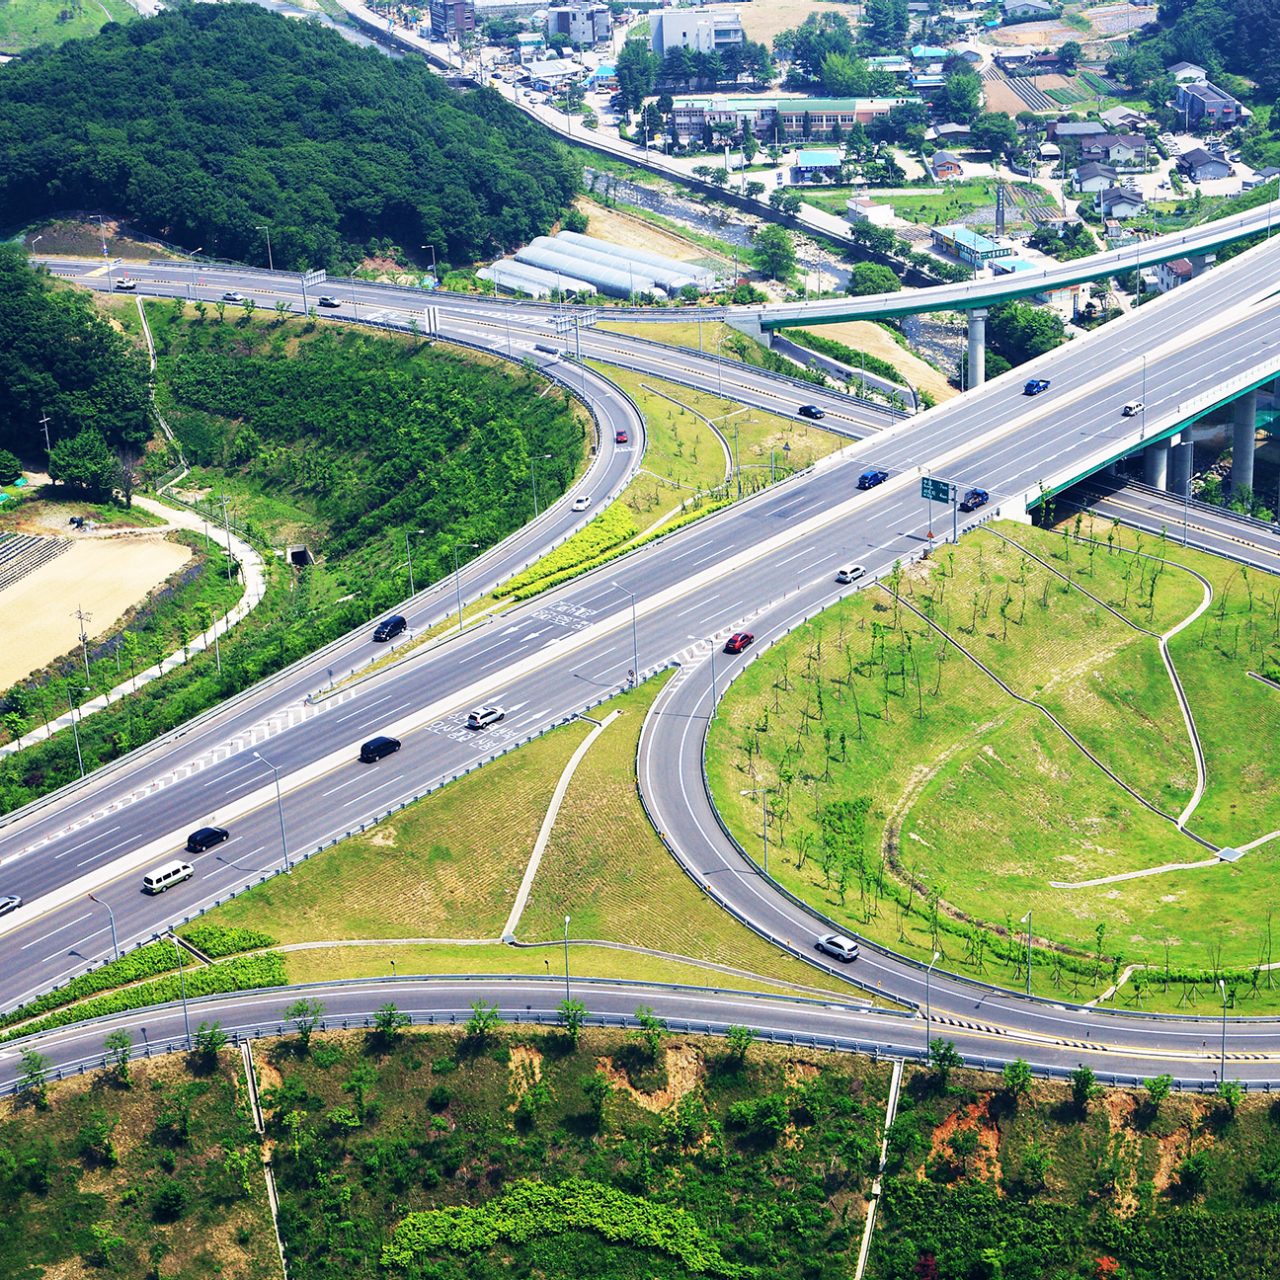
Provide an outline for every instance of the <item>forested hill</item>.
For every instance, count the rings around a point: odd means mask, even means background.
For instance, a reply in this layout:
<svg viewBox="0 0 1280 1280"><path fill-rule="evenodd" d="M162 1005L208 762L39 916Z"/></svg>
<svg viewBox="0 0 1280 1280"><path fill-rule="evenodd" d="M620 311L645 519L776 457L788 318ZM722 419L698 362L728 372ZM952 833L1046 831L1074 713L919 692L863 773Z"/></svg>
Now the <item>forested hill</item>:
<svg viewBox="0 0 1280 1280"><path fill-rule="evenodd" d="M577 189L579 170L549 134L489 90L452 91L418 59L397 60L352 45L318 25L278 17L251 5L187 5L125 27L110 24L98 35L0 67L0 224L21 224L58 211L79 208L108 210L170 240L239 260L266 263L266 239L257 227L269 224L276 265L336 268L355 259L370 237L389 238L411 249L433 243L440 261L462 263L544 233Z"/></svg>

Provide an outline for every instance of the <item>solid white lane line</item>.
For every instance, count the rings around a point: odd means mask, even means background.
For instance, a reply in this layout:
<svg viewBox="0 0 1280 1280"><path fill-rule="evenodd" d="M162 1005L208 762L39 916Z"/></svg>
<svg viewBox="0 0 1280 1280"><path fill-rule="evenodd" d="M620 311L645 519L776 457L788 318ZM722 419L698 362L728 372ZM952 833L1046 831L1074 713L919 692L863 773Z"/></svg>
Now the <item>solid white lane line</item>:
<svg viewBox="0 0 1280 1280"><path fill-rule="evenodd" d="M777 567L781 567L786 565L797 559L810 554L816 549L812 547L807 547L789 557L778 562Z"/></svg>
<svg viewBox="0 0 1280 1280"><path fill-rule="evenodd" d="M359 781L363 780L363 775L358 775L333 788L321 793L322 797L326 798L347 787Z"/></svg>

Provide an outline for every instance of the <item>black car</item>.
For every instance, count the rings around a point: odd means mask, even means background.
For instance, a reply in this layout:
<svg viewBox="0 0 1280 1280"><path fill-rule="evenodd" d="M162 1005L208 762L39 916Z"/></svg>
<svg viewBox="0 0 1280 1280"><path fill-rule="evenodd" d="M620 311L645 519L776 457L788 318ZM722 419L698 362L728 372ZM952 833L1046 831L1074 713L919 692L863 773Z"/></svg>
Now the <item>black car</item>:
<svg viewBox="0 0 1280 1280"><path fill-rule="evenodd" d="M198 829L189 835L186 844L187 852L200 853L225 841L229 838L229 831L225 829L211 826Z"/></svg>
<svg viewBox="0 0 1280 1280"><path fill-rule="evenodd" d="M971 512L985 505L989 500L989 492L979 488L972 488L965 493L960 505L960 510L964 512Z"/></svg>
<svg viewBox="0 0 1280 1280"><path fill-rule="evenodd" d="M1031 396L1037 395L1047 390L1050 386L1050 380L1042 378L1034 378L1027 381L1024 386L1024 395Z"/></svg>
<svg viewBox="0 0 1280 1280"><path fill-rule="evenodd" d="M809 404L799 406L797 413L801 416L814 420L822 420L825 416L825 411L816 405Z"/></svg>
<svg viewBox="0 0 1280 1280"><path fill-rule="evenodd" d="M361 747L359 757L360 761L364 763L373 763L401 749L401 741L390 736L380 735L364 743Z"/></svg>
<svg viewBox="0 0 1280 1280"><path fill-rule="evenodd" d="M861 474L857 482L857 488L862 491L877 486L888 479L888 472L880 469L868 469Z"/></svg>
<svg viewBox="0 0 1280 1280"><path fill-rule="evenodd" d="M406 619L400 615L394 615L387 618L377 626L373 634L373 640L377 642L386 642L403 633L408 625Z"/></svg>

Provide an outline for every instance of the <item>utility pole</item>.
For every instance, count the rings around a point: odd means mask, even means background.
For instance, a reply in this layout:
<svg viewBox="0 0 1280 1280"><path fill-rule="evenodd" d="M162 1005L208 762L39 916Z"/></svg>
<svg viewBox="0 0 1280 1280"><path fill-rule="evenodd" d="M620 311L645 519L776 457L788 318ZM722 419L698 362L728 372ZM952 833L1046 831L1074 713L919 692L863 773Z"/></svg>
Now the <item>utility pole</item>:
<svg viewBox="0 0 1280 1280"><path fill-rule="evenodd" d="M43 429L46 446L46 455L51 454L51 445L48 424L51 420L47 414L42 411L42 416L38 423Z"/></svg>
<svg viewBox="0 0 1280 1280"><path fill-rule="evenodd" d="M72 615L78 618L80 626L79 637L82 647L82 654L87 684L90 680L89 662L87 651L87 634L85 624L91 619L92 614L84 612L79 605Z"/></svg>
<svg viewBox="0 0 1280 1280"><path fill-rule="evenodd" d="M228 499L224 493L220 493L217 498L221 504L224 518L224 527L226 538L226 546L228 562L227 571L229 583L233 581L233 558L228 511Z"/></svg>
<svg viewBox="0 0 1280 1280"><path fill-rule="evenodd" d="M264 225L258 226L254 229L263 230L266 236L269 270L274 271L270 231L269 226Z"/></svg>

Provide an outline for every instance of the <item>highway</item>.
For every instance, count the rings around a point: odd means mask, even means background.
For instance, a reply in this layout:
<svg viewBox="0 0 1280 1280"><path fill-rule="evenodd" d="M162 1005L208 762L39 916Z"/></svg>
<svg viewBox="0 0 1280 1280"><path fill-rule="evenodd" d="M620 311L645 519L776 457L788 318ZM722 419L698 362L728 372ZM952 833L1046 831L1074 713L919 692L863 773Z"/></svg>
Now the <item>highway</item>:
<svg viewBox="0 0 1280 1280"><path fill-rule="evenodd" d="M508 744L624 686L631 667L646 671L679 657L690 670L669 695L692 698L683 719L694 725L707 645L746 623L764 640L838 596L833 570L854 558L881 572L922 547L928 514L918 495L921 470L993 491L992 509L1020 515L1028 491L1132 440L1135 425L1119 416L1119 405L1133 396L1144 355L1149 419L1206 394L1227 371L1279 358L1280 302L1269 296L1280 257L1279 241L1253 250L1122 320L1037 361L1033 372L1053 379L1050 393L1030 400L1020 394L1025 368L919 417L865 430L866 439L814 469L505 615L498 622L423 653L271 739L267 752L284 779L289 848L295 854L333 838ZM280 866L282 852L270 772L249 753L229 754L156 790L135 795L139 778L169 775L191 752L181 741L142 754L129 776L97 776L69 805L54 805L13 825L0 836L1 890L21 892L33 904L0 924L0 1003L7 1007L81 969L110 950L106 920L82 898L89 885L115 908L122 944L142 937ZM1151 1041L1154 1023L1025 1002L934 975L934 1014L972 1022L976 990L1016 1036L1022 1055L1051 1066L1044 1040L1097 1041L1098 1034ZM679 835L681 859L704 871L712 834L697 804L700 768L682 741L676 774L652 773L643 783L648 804L684 807L695 821ZM211 820L231 827L234 840L194 859L198 876L156 901L138 892L140 867L162 861L188 829ZM807 949L813 920L777 914L783 905L753 876L742 900L753 926ZM405 737L404 751L372 769L353 763L357 743L379 730ZM692 356L686 362L697 378L721 377L730 396L769 376ZM460 727L467 706L492 697L509 709L503 725L474 735ZM918 970L886 956L885 989L913 1001L919 994ZM1183 1047L1204 1034L1195 1019L1158 1024L1161 1051ZM491 333L492 321L441 313L442 333ZM871 463L891 471L889 483L865 493L852 486L859 469ZM1280 1032L1270 1020L1250 1025L1250 1044L1280 1047ZM716 887L747 883L741 859ZM615 344L617 336L582 333L583 343ZM236 712L244 722L256 710L251 698ZM102 815L68 832L71 818Z"/></svg>

